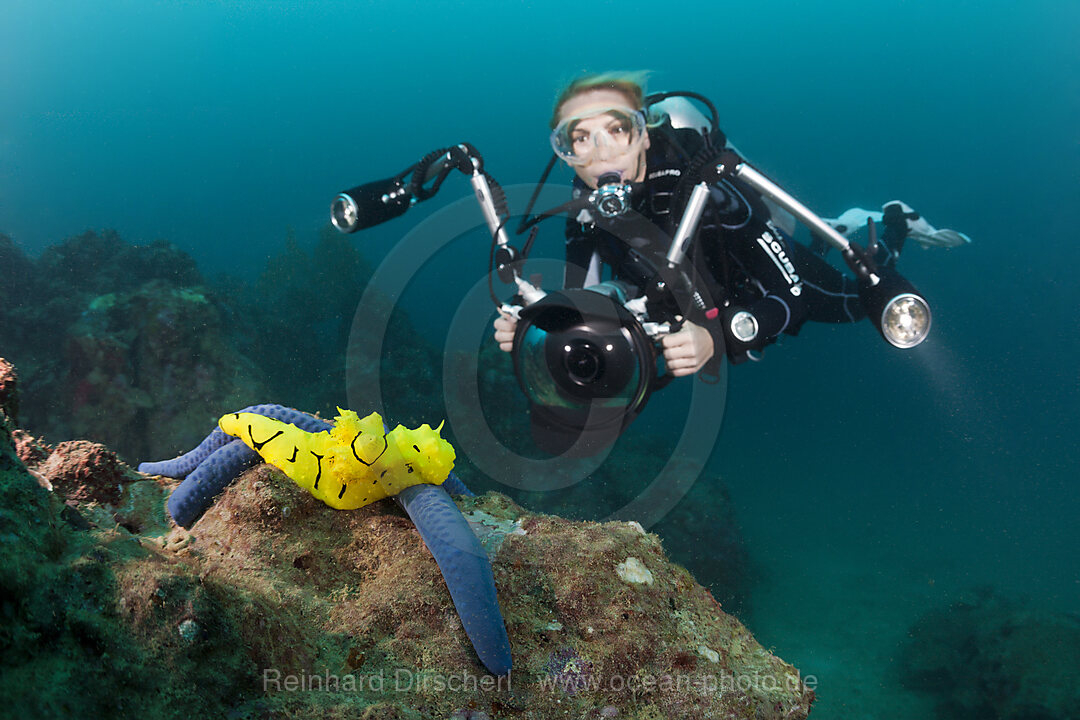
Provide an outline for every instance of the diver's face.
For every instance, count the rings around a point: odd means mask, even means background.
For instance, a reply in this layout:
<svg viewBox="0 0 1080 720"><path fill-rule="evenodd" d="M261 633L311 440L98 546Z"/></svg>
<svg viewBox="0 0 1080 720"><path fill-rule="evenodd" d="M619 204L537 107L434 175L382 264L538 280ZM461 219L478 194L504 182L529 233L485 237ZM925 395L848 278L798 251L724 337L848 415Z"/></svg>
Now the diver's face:
<svg viewBox="0 0 1080 720"><path fill-rule="evenodd" d="M559 110L560 124L576 117L568 134L578 159L570 165L587 186L596 189L600 176L616 172L624 182L639 182L644 180L646 168L645 155L649 142L647 130L641 129L641 137L634 137L633 128L628 127L622 112L602 112L608 109L622 108L633 112L634 108L629 98L617 90L597 89L578 94L566 101Z"/></svg>

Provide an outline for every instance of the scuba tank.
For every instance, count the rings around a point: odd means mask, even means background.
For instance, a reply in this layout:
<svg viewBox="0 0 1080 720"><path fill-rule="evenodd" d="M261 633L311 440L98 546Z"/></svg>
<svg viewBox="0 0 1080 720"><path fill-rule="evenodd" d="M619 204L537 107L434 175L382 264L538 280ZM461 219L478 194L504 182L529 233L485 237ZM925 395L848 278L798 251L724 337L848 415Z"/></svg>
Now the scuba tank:
<svg viewBox="0 0 1080 720"><path fill-rule="evenodd" d="M646 106L647 125L651 127L662 124L666 118L674 129L693 129L710 141L718 148L726 146L745 159L746 155L737 149L718 128L713 129L709 118L684 95L674 95ZM767 197L761 198L769 211L773 224L790 238L794 236L797 222L794 216Z"/></svg>

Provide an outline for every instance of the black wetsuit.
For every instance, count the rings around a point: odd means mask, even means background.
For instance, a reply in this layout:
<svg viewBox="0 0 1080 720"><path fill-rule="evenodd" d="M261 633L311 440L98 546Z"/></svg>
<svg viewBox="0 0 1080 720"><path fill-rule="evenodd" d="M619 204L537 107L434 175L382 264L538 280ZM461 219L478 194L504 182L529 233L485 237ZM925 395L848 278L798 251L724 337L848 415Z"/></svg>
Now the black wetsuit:
<svg viewBox="0 0 1080 720"><path fill-rule="evenodd" d="M808 248L792 240L772 224L768 207L756 192L737 179L726 178L714 184L689 255L701 301L696 312L681 313L711 333L716 349L723 348L733 363L746 359L749 352L773 343L781 333L796 335L806 320L825 322L853 322L862 318L854 279L844 275ZM604 280L616 280L630 298L642 294L664 262L678 219L672 211L681 212L688 196L679 189L679 182L707 141L693 129L673 129L667 125L651 130L645 181L632 186L632 212L611 220L585 212L567 220L566 287L577 288ZM752 341L744 344L733 337L726 322L736 308L750 311L758 321L759 331ZM575 198L590 191L579 178L574 179ZM598 263L608 267L611 278L597 273Z"/></svg>

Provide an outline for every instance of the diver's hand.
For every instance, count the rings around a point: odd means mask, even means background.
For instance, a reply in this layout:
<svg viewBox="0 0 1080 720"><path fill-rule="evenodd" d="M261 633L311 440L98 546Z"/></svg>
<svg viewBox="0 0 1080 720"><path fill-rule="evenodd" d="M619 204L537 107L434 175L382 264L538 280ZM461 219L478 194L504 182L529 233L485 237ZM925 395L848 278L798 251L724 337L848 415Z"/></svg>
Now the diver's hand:
<svg viewBox="0 0 1080 720"><path fill-rule="evenodd" d="M711 335L702 327L687 321L679 331L662 337L663 354L667 367L675 377L680 377L696 373L712 358L715 350Z"/></svg>
<svg viewBox="0 0 1080 720"><path fill-rule="evenodd" d="M509 315L501 312L494 322L494 337L499 346L500 350L508 353L512 350L517 321Z"/></svg>

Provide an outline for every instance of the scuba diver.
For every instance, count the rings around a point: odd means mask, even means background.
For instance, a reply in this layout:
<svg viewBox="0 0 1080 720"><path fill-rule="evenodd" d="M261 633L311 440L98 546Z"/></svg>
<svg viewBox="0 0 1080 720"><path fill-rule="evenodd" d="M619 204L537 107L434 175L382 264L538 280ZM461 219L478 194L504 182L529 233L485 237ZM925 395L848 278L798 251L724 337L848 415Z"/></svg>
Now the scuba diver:
<svg viewBox="0 0 1080 720"><path fill-rule="evenodd" d="M505 194L485 168L481 153L468 143L437 149L392 177L360 185L340 193L331 205L331 220L341 232L354 232L398 217L416 203L432 198L453 170L467 175L491 235L487 286L499 313L494 322L495 341L511 355L519 384L530 403L529 417L536 446L552 455L594 455L610 445L643 409L651 393L677 377L699 374L704 380L719 379L724 357L734 365L754 358L783 334L796 335L805 322L852 323L867 317L886 341L898 348L914 348L926 338L931 324L930 305L894 267L907 240L913 239L925 247L954 247L971 241L961 233L935 229L905 203L892 200L879 212L853 208L834 220L824 220L745 161L720 130L718 111L708 99L692 91L645 95L635 76L608 74L579 78L560 94L552 116L550 140L554 152L525 210L515 234L530 233L521 252L510 243L507 226L512 214ZM566 216L563 290L548 292L532 284L522 273L540 221ZM550 172L561 159L575 171L570 200L536 215L531 213ZM518 288L510 302L500 301L493 283L493 276ZM815 237L808 246L793 240L797 220ZM850 275L824 259L829 247L837 249ZM868 239L865 247L849 240L865 226ZM708 118L690 100L709 108Z"/></svg>
<svg viewBox="0 0 1080 720"><path fill-rule="evenodd" d="M558 97L551 123L551 144L557 156L574 170L573 194L576 199L606 185L629 186L630 206L635 213L608 218L584 209L567 221L565 287L616 291L624 301L646 293L669 247L679 211L685 204L699 165L714 158L728 144L721 131L704 126L675 127L672 114L661 109L670 99L648 107L641 84L631 75L604 74L581 77L570 84ZM796 335L805 322L855 322L865 317L855 280L823 260L827 247L818 239L809 247L793 241L794 219L738 178L725 177L712 184L689 260L695 274L692 292L701 296L695 312L688 313L679 329L661 338L663 360L670 375L715 374L725 353L733 364L746 360L784 334ZM883 224L884 230L871 259L879 268L894 265L910 231L925 245L949 246L970 241L960 233L936 230L905 204L894 200L877 213L854 208L829 223L847 237L871 219ZM518 319L503 311L494 322L496 340L503 351L512 351ZM746 310L751 321L733 333L723 308L736 306Z"/></svg>

